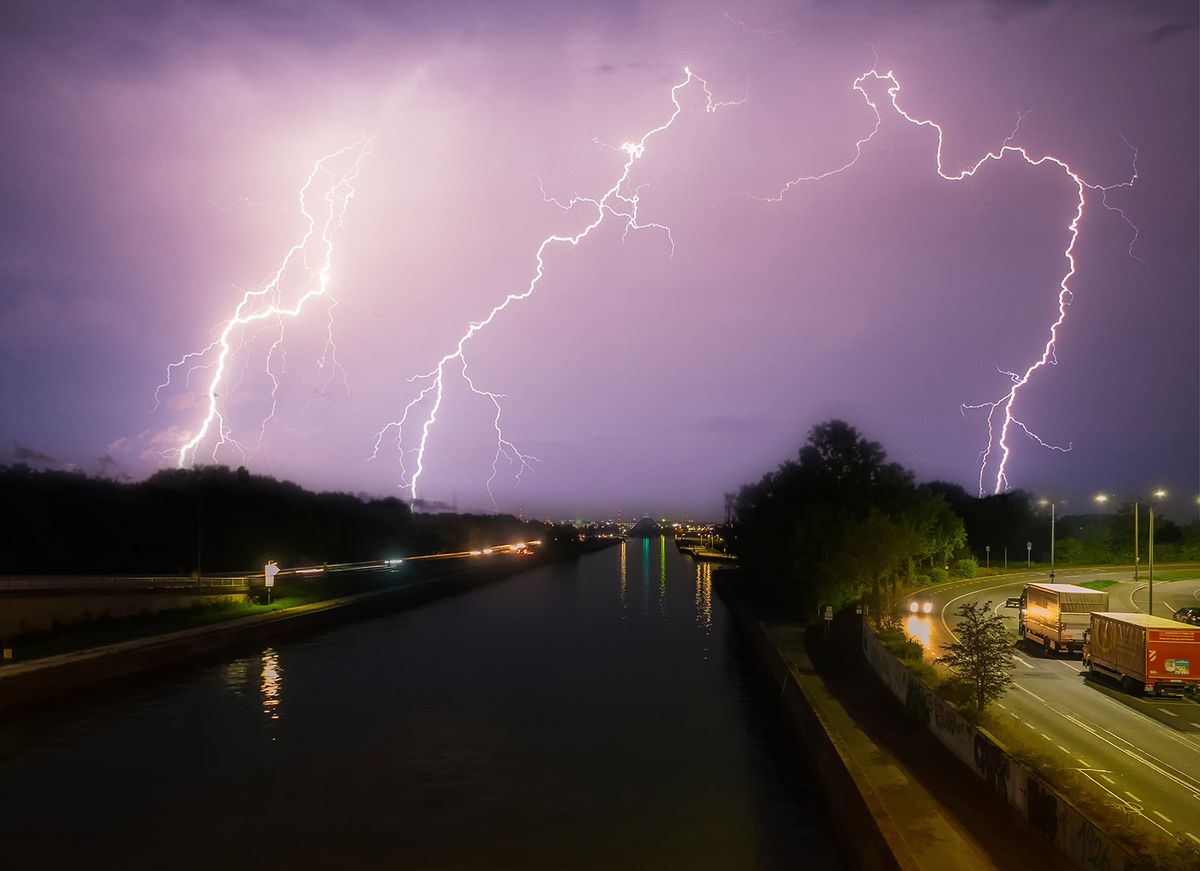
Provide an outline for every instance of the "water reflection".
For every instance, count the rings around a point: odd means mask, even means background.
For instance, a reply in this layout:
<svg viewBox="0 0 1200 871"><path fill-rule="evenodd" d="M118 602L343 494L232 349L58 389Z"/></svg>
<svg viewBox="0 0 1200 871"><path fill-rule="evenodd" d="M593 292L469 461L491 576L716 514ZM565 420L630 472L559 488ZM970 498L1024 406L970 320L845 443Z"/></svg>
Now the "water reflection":
<svg viewBox="0 0 1200 871"><path fill-rule="evenodd" d="M619 546L619 579L620 601L622 610L627 610L628 606L627 595L627 545L626 541L622 540Z"/></svg>
<svg viewBox="0 0 1200 871"><path fill-rule="evenodd" d="M665 536L660 536L660 566L659 589L659 608L660 614L665 614L666 578L667 574L666 559L666 540Z"/></svg>
<svg viewBox="0 0 1200 871"><path fill-rule="evenodd" d="M695 594L696 616L696 622L707 634L711 633L713 621L712 608L712 563L696 562L696 590Z"/></svg>
<svg viewBox="0 0 1200 871"><path fill-rule="evenodd" d="M247 686L251 680L249 660L245 659L237 659L223 666L221 670L221 678L224 685L235 698L240 698L245 694Z"/></svg>
<svg viewBox="0 0 1200 871"><path fill-rule="evenodd" d="M916 615L911 615L906 618L904 629L908 635L920 643L923 649L927 651L931 649L931 634L932 622L930 616Z"/></svg>
<svg viewBox="0 0 1200 871"><path fill-rule="evenodd" d="M282 673L278 652L269 646L263 653L261 659L261 671L260 690L262 698L262 712L271 720L278 720L280 716Z"/></svg>

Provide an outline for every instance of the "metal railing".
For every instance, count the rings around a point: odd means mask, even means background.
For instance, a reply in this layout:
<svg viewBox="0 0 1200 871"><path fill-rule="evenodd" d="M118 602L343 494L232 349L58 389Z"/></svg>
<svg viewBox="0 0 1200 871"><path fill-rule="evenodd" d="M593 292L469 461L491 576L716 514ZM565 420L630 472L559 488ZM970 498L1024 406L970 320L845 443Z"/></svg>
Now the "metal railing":
<svg viewBox="0 0 1200 871"><path fill-rule="evenodd" d="M247 576L225 577L203 577L199 578L183 576L126 577L108 576L82 576L46 577L0 577L0 593L11 592L33 592L84 591L112 592L117 591L199 591L220 590L235 591L248 589L252 579Z"/></svg>

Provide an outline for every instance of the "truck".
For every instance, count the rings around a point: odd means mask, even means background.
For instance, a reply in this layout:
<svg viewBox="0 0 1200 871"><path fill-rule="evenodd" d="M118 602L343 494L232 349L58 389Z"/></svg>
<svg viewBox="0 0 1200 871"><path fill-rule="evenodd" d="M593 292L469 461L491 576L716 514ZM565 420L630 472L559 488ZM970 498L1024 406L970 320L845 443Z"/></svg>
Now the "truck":
<svg viewBox="0 0 1200 871"><path fill-rule="evenodd" d="M1107 592L1069 584L1031 583L1025 586L1021 596L1018 634L1031 643L1038 644L1047 652L1077 652L1082 650L1084 632L1090 625L1090 614L1094 611L1108 611L1109 597Z"/></svg>
<svg viewBox="0 0 1200 871"><path fill-rule="evenodd" d="M1118 679L1126 690L1140 694L1144 692L1160 695L1200 687L1200 627L1142 613L1093 612L1083 651L1083 665L1093 674L1099 673Z"/></svg>

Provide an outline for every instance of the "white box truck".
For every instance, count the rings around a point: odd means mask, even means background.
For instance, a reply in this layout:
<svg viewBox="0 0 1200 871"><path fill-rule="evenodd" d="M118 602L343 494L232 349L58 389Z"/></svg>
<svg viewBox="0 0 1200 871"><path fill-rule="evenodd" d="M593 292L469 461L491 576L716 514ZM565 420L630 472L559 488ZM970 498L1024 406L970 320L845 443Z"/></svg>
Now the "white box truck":
<svg viewBox="0 0 1200 871"><path fill-rule="evenodd" d="M1082 652L1085 632L1090 626L1092 611L1103 612L1108 610L1109 597L1107 592L1068 584L1032 583L1026 585L1022 594L1018 631L1020 637L1040 646L1047 652Z"/></svg>

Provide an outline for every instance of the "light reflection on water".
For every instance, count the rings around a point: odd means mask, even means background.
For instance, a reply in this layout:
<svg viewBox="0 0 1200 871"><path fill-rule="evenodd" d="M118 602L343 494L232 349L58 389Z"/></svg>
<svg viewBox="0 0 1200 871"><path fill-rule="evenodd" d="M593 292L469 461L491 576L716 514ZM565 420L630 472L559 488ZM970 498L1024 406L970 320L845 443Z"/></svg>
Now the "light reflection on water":
<svg viewBox="0 0 1200 871"><path fill-rule="evenodd" d="M278 652L272 648L268 647L261 656L261 673L260 690L262 698L262 711L271 721L280 719L280 711L282 680L282 669L280 665Z"/></svg>
<svg viewBox="0 0 1200 871"><path fill-rule="evenodd" d="M696 591L695 595L696 613L696 622L707 634L711 633L713 623L712 608L712 563L696 561Z"/></svg>
<svg viewBox="0 0 1200 871"><path fill-rule="evenodd" d="M904 628L907 634L915 640L919 642L925 651L931 651L931 639L932 621L929 616L919 615L910 615L906 619Z"/></svg>
<svg viewBox="0 0 1200 871"><path fill-rule="evenodd" d="M846 867L819 794L777 719L776 698L743 669L725 609L713 596L711 564L697 564L660 541L654 597L651 542L642 541L643 605L631 610L629 545L585 556L569 571L555 565L410 611L379 616L278 643L221 664L199 666L130 692L114 687L103 704L44 714L63 739L0 759L0 783L22 783L21 802L0 802L6 853L13 867L83 867L97 855L128 857L120 866L148 870L170 862L178 871L229 864L239 867L325 867L319 859L336 855L343 867L708 868ZM87 838L62 838L62 819L88 819ZM229 813L250 795L255 797L253 821ZM281 716L285 673L289 716Z"/></svg>
<svg viewBox="0 0 1200 871"><path fill-rule="evenodd" d="M659 590L659 610L660 614L665 614L666 583L667 577L666 554L666 540L665 536L660 536L659 540L660 544L660 567Z"/></svg>
<svg viewBox="0 0 1200 871"><path fill-rule="evenodd" d="M619 547L619 579L620 601L623 612L628 609L627 590L627 541L621 540Z"/></svg>

